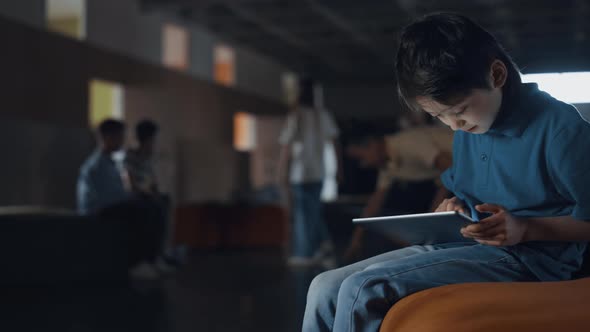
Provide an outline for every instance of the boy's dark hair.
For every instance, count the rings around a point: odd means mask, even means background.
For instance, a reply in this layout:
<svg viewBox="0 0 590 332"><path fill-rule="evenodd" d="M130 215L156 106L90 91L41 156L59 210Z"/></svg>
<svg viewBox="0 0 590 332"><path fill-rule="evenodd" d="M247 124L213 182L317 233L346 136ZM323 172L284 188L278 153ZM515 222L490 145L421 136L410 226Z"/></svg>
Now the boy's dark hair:
<svg viewBox="0 0 590 332"><path fill-rule="evenodd" d="M153 121L149 120L146 119L139 122L136 126L136 136L139 142L144 142L149 139L153 138L158 132L159 129L157 125Z"/></svg>
<svg viewBox="0 0 590 332"><path fill-rule="evenodd" d="M355 132L357 133L352 133L350 136L346 137L346 141L345 145L348 146L359 146L363 147L367 146L370 142L375 141L381 140L384 136L376 133L364 132Z"/></svg>
<svg viewBox="0 0 590 332"><path fill-rule="evenodd" d="M299 95L298 99L300 104L311 107L315 106L314 105L314 88L315 82L312 78L308 77L303 77L299 82Z"/></svg>
<svg viewBox="0 0 590 332"><path fill-rule="evenodd" d="M344 132L343 139L343 145L348 146L367 146L370 142L374 141L378 141L383 139L385 135L390 135L394 134L398 130L390 128L381 128L370 123L357 122L356 122L354 126Z"/></svg>
<svg viewBox="0 0 590 332"><path fill-rule="evenodd" d="M398 92L401 100L412 109L420 109L416 103L415 98L420 96L427 97L446 105L452 105L467 95L474 89L490 89L489 74L491 63L496 59L504 63L508 71L508 77L502 91L507 95L512 95L521 83L519 71L517 67L496 39L487 31L468 18L457 14L449 13L440 13L425 16L404 28L401 35L396 62L396 71L398 82Z"/></svg>
<svg viewBox="0 0 590 332"><path fill-rule="evenodd" d="M125 124L122 122L117 120L111 119L106 119L99 124L98 128L98 132L103 139L104 137L112 135L121 134L124 132L125 128Z"/></svg>

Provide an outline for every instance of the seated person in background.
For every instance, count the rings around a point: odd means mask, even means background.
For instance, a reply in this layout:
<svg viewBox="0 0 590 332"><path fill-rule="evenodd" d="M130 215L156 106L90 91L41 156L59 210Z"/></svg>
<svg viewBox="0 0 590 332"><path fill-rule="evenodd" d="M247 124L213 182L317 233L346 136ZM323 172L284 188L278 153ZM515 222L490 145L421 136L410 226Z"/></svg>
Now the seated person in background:
<svg viewBox="0 0 590 332"><path fill-rule="evenodd" d="M379 169L379 173L376 188L363 211L362 217L372 217L385 214L391 215L417 213L433 211L449 192L437 181L441 173L451 166L453 132L447 128L440 126L421 126L404 130L396 134L381 136L368 129L360 132L350 138L346 151L347 155L360 161L361 167L370 167ZM350 246L345 255L345 259L352 260L358 259L362 255L364 232L362 228L358 226L354 230ZM391 247L395 243L385 243L385 247ZM384 242L374 239L373 244ZM368 252L368 256L379 253Z"/></svg>
<svg viewBox="0 0 590 332"><path fill-rule="evenodd" d="M136 124L135 133L139 145L134 149L130 149L126 151L124 161L124 168L129 178L132 191L137 195L147 200L150 200L161 208L164 214L167 226L167 235L171 234L170 228L169 217L171 204L169 196L160 192L154 167L153 158L156 140L159 129L157 125L153 121L145 119ZM164 258L166 262L175 265L179 265L182 259L183 248L167 248L165 252ZM168 246L167 242L164 246Z"/></svg>
<svg viewBox="0 0 590 332"><path fill-rule="evenodd" d="M143 120L136 125L136 138L139 144L137 148L127 150L125 154L124 165L129 177L132 190L136 193L159 198L160 195L153 166L153 160L152 160L156 137L159 130L158 126L153 122L149 120Z"/></svg>
<svg viewBox="0 0 590 332"><path fill-rule="evenodd" d="M122 221L129 238L130 248L129 257L130 275L137 278L152 279L159 277L159 272L155 264L160 250L164 232L164 215L161 208L149 200L144 199L130 192L125 184L123 173L112 158L112 154L122 148L125 134L125 125L119 121L108 119L100 124L98 130L98 148L84 163L80 170L77 187L77 193L78 209L81 214L97 216ZM166 269L165 264L157 264L162 271Z"/></svg>

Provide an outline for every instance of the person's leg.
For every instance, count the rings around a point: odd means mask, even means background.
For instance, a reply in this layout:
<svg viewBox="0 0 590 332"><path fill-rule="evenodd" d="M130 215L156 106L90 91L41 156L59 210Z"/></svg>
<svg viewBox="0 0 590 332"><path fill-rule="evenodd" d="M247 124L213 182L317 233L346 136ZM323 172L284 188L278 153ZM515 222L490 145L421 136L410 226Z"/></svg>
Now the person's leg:
<svg viewBox="0 0 590 332"><path fill-rule="evenodd" d="M135 201L135 203L142 212L137 214L142 217L142 224L138 225L145 240L145 257L148 262L154 263L158 257L162 254L166 235L166 217L164 208L157 202L153 199L144 197Z"/></svg>
<svg viewBox="0 0 590 332"><path fill-rule="evenodd" d="M165 194L158 194L153 195L152 199L158 210L161 216L164 227L163 241L161 251L166 252L171 246L172 241L171 237L173 233L173 224L170 217L171 203L170 197Z"/></svg>
<svg viewBox="0 0 590 332"><path fill-rule="evenodd" d="M311 229L311 235L310 242L313 254L318 253L318 251L322 245L326 245L331 241L330 238L328 229L324 219L322 206L321 195L323 185L320 181L316 183L312 183L306 184L307 208L307 214L309 221L309 225Z"/></svg>
<svg viewBox="0 0 590 332"><path fill-rule="evenodd" d="M105 208L98 213L99 217L118 221L120 224L120 231L124 233L128 243L128 252L126 253L129 267L135 266L146 259L145 250L147 243L146 237L144 234L144 230L143 225L145 217L145 211L139 206L135 200L128 200Z"/></svg>
<svg viewBox="0 0 590 332"><path fill-rule="evenodd" d="M305 191L304 184L294 184L292 187L292 222L291 235L292 243L291 245L292 249L291 256L301 258L310 258L313 253L310 244L310 221L307 216L308 210L308 198Z"/></svg>
<svg viewBox="0 0 590 332"><path fill-rule="evenodd" d="M405 258L377 263L359 272L352 274L343 281L339 290L334 321L333 330L341 332L356 331L377 331L383 319L389 310L399 299L422 290L445 285L472 282L538 281L536 277L512 255L501 248L481 245L474 245L466 247L450 248L428 252Z"/></svg>
<svg viewBox="0 0 590 332"><path fill-rule="evenodd" d="M175 243L174 235L176 226L172 214L173 205L171 197L169 194L158 193L155 196L157 202L162 212L165 224L165 231L162 250L164 262L169 265L177 267L183 265L186 259L186 251L187 249L185 244L181 244Z"/></svg>
<svg viewBox="0 0 590 332"><path fill-rule="evenodd" d="M433 246L413 246L379 255L360 262L336 269L324 272L314 278L309 287L303 325L303 331L332 331L336 309L338 295L341 283L350 276L371 266L378 263L392 261L406 257L439 249Z"/></svg>
<svg viewBox="0 0 590 332"><path fill-rule="evenodd" d="M146 261L150 263L154 263L161 250L163 243L165 231L165 219L161 208L151 200L144 197L137 197L108 208L103 211L102 215L109 215L117 217L126 221L128 232L129 241L133 249L133 256L142 261Z"/></svg>

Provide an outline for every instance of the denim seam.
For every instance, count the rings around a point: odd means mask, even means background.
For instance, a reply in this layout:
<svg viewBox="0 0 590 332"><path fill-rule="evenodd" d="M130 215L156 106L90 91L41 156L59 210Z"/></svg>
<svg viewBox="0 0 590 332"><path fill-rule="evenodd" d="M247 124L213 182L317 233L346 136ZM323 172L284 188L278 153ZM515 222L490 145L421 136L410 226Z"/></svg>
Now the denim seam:
<svg viewBox="0 0 590 332"><path fill-rule="evenodd" d="M467 261L460 259L451 259L453 260L448 260L429 264L417 267L400 272L386 275L388 277L393 277L420 269L448 263L452 262ZM383 277L381 276L371 276L373 277L368 277L361 283L357 292L354 300L351 306L351 311L349 315L349 331L352 326L352 319L353 317L352 312L359 297L362 289L366 283L372 279ZM510 256L511 255L506 255L496 260L489 262L481 262L479 263L494 264Z"/></svg>
<svg viewBox="0 0 590 332"><path fill-rule="evenodd" d="M508 253L506 253L506 255L495 260L488 262L487 263L487 264L491 264L504 263L508 265L513 265L522 266L522 263L515 259L514 256ZM510 259L512 259L515 261L510 261Z"/></svg>
<svg viewBox="0 0 590 332"><path fill-rule="evenodd" d="M349 321L349 326L348 330L351 330L352 324L352 319L353 317L352 312L355 305L358 300L359 297L362 289L365 284L372 279L376 278L380 278L383 276L373 276L371 277L367 277L360 285L354 300L351 306L351 311L349 315L350 316ZM447 263L456 261L460 261L459 260L453 259L454 260L449 260L441 262L433 263L431 264L413 268L405 271L393 274L387 275L387 277L393 277L401 274L410 272L419 269Z"/></svg>

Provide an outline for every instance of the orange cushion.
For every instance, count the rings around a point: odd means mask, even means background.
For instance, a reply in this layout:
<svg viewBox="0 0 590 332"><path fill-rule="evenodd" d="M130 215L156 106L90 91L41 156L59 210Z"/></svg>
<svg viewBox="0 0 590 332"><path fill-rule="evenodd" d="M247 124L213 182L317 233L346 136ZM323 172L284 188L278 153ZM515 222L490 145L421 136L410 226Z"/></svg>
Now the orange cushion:
<svg viewBox="0 0 590 332"><path fill-rule="evenodd" d="M557 282L497 283L481 283L461 284L438 287L416 293L401 300L388 312L380 328L381 332L440 332L444 331L463 332L499 332L590 331L590 277L578 280Z"/></svg>
<svg viewBox="0 0 590 332"><path fill-rule="evenodd" d="M275 205L259 206L251 206L212 204L187 204L176 207L174 237L176 244L185 244L193 248L205 248L209 249L224 248L258 248L283 247L286 241L288 222L288 217L284 208Z"/></svg>

